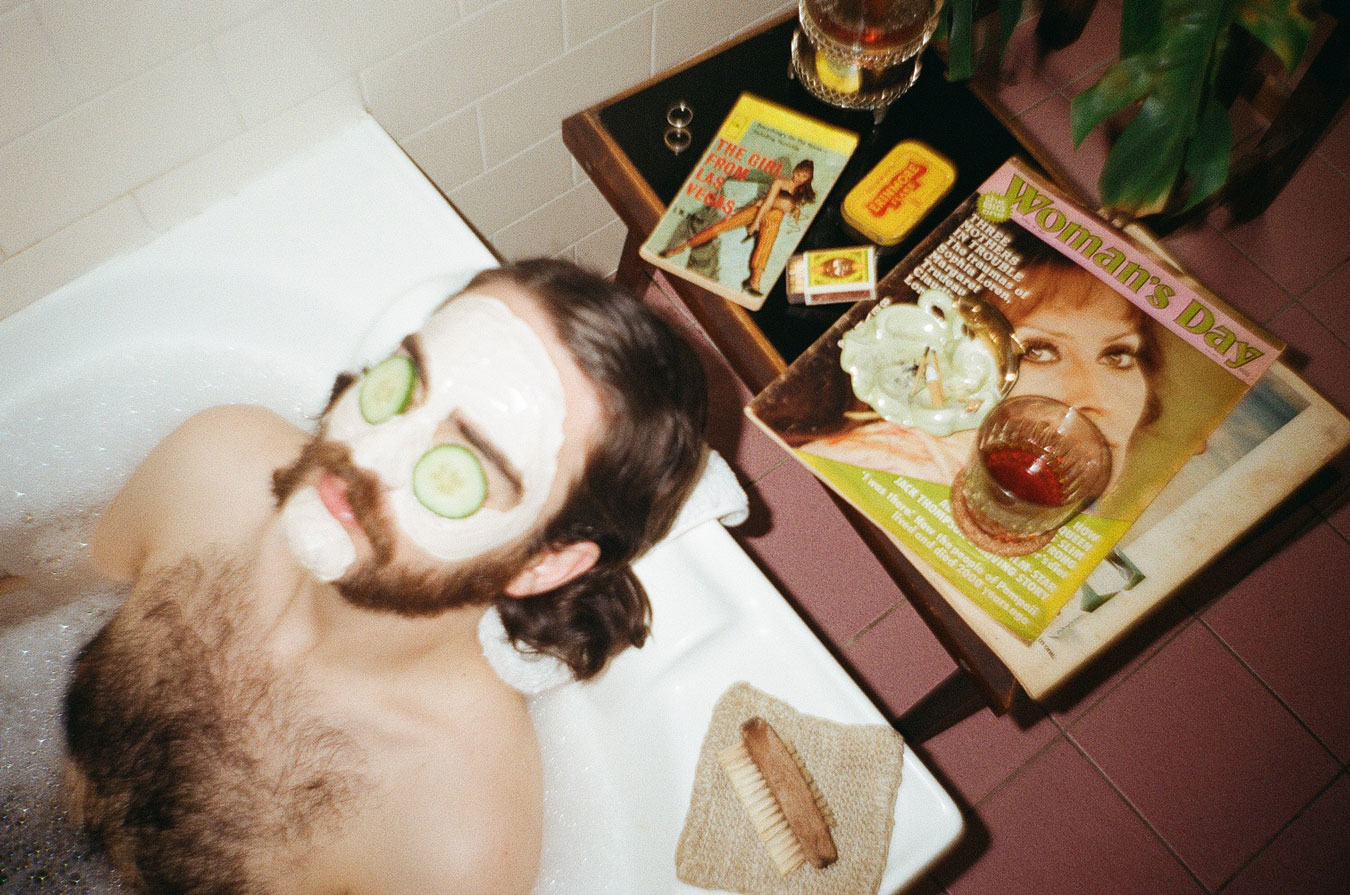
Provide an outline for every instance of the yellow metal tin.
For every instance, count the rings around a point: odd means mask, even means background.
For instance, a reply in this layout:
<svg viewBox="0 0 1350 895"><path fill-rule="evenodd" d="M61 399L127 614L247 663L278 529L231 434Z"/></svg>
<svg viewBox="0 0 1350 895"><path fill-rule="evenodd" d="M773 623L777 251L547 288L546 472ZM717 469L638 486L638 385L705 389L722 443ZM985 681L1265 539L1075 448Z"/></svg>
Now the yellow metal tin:
<svg viewBox="0 0 1350 895"><path fill-rule="evenodd" d="M949 160L919 141L907 140L896 145L846 196L842 209L844 220L868 240L882 246L891 246L900 242L950 189L955 181L956 169Z"/></svg>

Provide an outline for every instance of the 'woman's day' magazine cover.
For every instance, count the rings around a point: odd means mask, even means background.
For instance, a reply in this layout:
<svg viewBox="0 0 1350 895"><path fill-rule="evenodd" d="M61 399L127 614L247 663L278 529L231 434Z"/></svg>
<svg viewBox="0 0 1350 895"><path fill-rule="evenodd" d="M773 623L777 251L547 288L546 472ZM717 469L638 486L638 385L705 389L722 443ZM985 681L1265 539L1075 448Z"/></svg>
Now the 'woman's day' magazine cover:
<svg viewBox="0 0 1350 895"><path fill-rule="evenodd" d="M746 413L812 471L991 616L1027 642L1035 639L1157 495L1276 358L1282 346L1151 251L1072 201L1013 159L991 177L878 285L878 300L857 304L748 406ZM891 304L916 302L921 294L979 299L1003 313L1021 347L1016 381L1007 397L1042 394L1079 410L1095 424L1109 446L1111 474L1102 495L1055 532L1048 544L1027 555L1002 555L975 546L952 519L952 482L971 460L977 430L933 431L889 419L855 392L850 374L841 366L841 341ZM936 354L928 378L941 377Z"/></svg>

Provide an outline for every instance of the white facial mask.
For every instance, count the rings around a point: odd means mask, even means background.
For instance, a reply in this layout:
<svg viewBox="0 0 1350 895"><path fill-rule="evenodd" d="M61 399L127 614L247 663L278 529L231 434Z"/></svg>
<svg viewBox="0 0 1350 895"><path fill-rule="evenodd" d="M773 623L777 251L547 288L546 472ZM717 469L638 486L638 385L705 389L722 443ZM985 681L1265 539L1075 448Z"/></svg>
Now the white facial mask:
<svg viewBox="0 0 1350 895"><path fill-rule="evenodd" d="M327 510L315 487L308 486L298 490L286 501L282 513L284 531L292 553L300 563L322 581L331 582L342 576L355 560L355 548L346 530Z"/></svg>
<svg viewBox="0 0 1350 895"><path fill-rule="evenodd" d="M359 385L349 388L333 408L328 423L328 438L348 445L355 464L375 474L388 489L385 496L400 529L420 548L439 559L452 562L473 558L524 535L539 518L555 479L566 408L561 378L539 336L501 301L478 292L459 296L431 318L419 332L424 378L421 400L382 424L367 423L359 408ZM436 431L454 415L466 421L504 456L521 480L520 500L508 510L485 506L463 519L450 519L432 512L419 501L412 490L413 469L418 460L440 441Z"/></svg>

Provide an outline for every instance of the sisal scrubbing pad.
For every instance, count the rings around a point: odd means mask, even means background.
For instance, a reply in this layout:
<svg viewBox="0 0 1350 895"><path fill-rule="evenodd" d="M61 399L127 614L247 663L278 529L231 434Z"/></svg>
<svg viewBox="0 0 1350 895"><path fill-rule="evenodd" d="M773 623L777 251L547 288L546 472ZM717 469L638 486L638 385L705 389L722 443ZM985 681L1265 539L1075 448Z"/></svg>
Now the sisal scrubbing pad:
<svg viewBox="0 0 1350 895"><path fill-rule="evenodd" d="M904 744L898 733L886 725L847 725L803 714L743 681L730 687L717 702L700 752L691 801L676 853L677 876L689 885L759 895L873 895L878 891L887 856L894 820L895 800L901 777ZM839 859L823 869L805 865L785 876L780 873L760 839L717 755L740 740L742 723L757 715L769 723L793 748L814 779L834 817L831 829Z"/></svg>

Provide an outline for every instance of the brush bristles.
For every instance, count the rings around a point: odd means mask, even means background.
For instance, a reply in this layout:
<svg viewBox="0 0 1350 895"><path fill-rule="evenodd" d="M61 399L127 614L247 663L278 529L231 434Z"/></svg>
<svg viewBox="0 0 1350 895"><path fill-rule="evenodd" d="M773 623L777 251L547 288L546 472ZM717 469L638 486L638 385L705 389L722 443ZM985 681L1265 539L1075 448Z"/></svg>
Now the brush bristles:
<svg viewBox="0 0 1350 895"><path fill-rule="evenodd" d="M742 740L722 750L719 754L719 761L727 774L760 839L781 875L787 875L806 862L806 856L771 791L766 780Z"/></svg>

